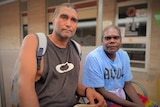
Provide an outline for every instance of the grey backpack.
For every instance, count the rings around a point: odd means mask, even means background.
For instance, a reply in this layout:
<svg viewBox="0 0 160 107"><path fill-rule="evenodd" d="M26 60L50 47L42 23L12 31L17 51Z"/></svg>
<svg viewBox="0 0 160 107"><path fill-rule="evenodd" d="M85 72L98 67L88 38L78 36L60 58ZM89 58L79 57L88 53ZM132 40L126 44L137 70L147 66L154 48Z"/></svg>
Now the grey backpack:
<svg viewBox="0 0 160 107"><path fill-rule="evenodd" d="M18 68L18 60L16 60L16 62L14 66L13 72L11 76L11 101L12 107L16 107L20 106L17 104L19 104L18 99L18 83L17 85L18 81L18 72L17 74ZM36 55L37 59L37 70L41 69L40 68L40 64L42 57L45 53L47 48L47 38L45 34L43 33L36 33L35 35L37 36L38 44ZM71 41L73 44L81 60L82 53L81 50L81 45L76 42L75 40L71 39Z"/></svg>

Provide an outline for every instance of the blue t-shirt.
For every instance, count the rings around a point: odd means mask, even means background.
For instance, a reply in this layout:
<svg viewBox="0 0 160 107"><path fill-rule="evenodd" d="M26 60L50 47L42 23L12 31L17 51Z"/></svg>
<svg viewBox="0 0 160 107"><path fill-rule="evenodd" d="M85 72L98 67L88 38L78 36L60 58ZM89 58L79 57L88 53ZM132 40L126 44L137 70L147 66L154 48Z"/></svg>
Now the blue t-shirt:
<svg viewBox="0 0 160 107"><path fill-rule="evenodd" d="M130 81L132 78L133 77L130 69L130 60L128 54L124 50L120 49L116 52L116 57L114 61L113 61L106 55L102 46L100 46L98 47L89 53L85 59L84 66L84 70L83 77L82 81L83 85L88 86L94 88L104 87L106 89L104 90L113 91L120 88L124 88L124 85L125 81Z"/></svg>

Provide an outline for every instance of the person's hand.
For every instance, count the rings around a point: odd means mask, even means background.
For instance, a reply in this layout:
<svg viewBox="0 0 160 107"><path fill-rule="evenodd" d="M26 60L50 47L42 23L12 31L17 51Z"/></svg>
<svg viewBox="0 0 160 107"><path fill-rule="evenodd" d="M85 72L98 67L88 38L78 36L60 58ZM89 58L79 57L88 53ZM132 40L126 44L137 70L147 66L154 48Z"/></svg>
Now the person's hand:
<svg viewBox="0 0 160 107"><path fill-rule="evenodd" d="M96 106L97 107L107 107L107 104L105 100L102 95L101 95L97 92L94 90L90 88L87 88L86 92L86 96L89 101L89 104L95 104Z"/></svg>

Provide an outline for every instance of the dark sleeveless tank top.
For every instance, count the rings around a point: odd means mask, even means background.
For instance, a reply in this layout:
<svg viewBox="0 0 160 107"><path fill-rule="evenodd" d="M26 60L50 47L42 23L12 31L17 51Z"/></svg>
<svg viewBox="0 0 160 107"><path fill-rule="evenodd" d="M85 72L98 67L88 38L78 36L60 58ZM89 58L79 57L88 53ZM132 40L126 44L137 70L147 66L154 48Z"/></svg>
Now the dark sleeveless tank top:
<svg viewBox="0 0 160 107"><path fill-rule="evenodd" d="M40 106L41 107L73 107L77 102L76 95L76 91L78 83L78 76L80 68L80 59L76 50L71 41L70 40L66 48L60 48L56 46L52 43L48 37L47 38L47 50L45 55L44 56L44 69L41 78L35 83L36 91L38 98Z"/></svg>

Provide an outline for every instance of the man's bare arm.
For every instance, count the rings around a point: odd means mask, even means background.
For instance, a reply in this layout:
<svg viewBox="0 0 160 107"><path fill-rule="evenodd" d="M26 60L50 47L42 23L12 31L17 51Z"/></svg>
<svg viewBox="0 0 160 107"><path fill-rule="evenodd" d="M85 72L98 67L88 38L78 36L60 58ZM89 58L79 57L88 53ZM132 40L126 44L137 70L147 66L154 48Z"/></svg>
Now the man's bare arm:
<svg viewBox="0 0 160 107"><path fill-rule="evenodd" d="M39 105L37 97L35 90L35 79L37 71L36 53L37 43L37 41L36 36L32 35L28 35L24 40L20 51L19 59L19 63L18 80L18 94L20 107L39 107Z"/></svg>

